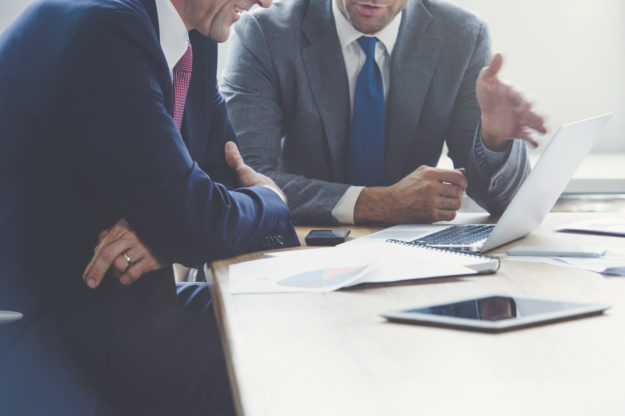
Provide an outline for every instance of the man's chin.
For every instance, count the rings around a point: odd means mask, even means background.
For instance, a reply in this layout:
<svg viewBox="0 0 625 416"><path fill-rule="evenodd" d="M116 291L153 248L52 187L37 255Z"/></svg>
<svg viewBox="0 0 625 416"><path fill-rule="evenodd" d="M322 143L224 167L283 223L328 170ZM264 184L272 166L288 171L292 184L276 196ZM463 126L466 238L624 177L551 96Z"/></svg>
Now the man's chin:
<svg viewBox="0 0 625 416"><path fill-rule="evenodd" d="M223 27L218 30L210 32L207 36L217 43L222 43L226 41L228 39L230 32L230 26L226 26L228 27Z"/></svg>
<svg viewBox="0 0 625 416"><path fill-rule="evenodd" d="M225 25L217 28L213 27L204 28L200 29L200 28L195 29L205 37L209 38L214 41L218 43L223 43L228 39L230 32L230 25Z"/></svg>
<svg viewBox="0 0 625 416"><path fill-rule="evenodd" d="M349 20L350 22L355 29L364 34L371 35L376 33L383 29L389 22L384 19L380 18L375 19L368 19L364 17L359 16Z"/></svg>

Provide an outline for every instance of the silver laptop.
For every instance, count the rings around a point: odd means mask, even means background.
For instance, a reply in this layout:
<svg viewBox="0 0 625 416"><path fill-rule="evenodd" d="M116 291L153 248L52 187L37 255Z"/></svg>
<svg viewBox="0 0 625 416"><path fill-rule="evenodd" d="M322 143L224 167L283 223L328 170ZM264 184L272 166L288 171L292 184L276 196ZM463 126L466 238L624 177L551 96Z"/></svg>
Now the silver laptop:
<svg viewBox="0 0 625 416"><path fill-rule="evenodd" d="M496 224L482 224L454 225L420 237L410 243L457 250L485 252L527 235L536 229L551 209L583 160L597 141L613 113L611 113L561 126L560 127L536 164Z"/></svg>

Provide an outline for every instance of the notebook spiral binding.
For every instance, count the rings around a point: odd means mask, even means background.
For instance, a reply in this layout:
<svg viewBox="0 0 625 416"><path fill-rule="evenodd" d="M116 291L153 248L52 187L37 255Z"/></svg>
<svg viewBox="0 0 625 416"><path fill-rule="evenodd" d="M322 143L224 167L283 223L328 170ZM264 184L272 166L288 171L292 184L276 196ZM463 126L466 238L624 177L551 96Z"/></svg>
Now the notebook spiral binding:
<svg viewBox="0 0 625 416"><path fill-rule="evenodd" d="M497 264L496 268L497 272L500 268L501 262L500 258L462 250L456 250L429 246L425 244L421 244L417 243L394 239L387 239L386 241L387 243L396 244L407 246L420 247L430 250L438 251L442 252L453 253L459 255L475 257L482 259L494 260Z"/></svg>

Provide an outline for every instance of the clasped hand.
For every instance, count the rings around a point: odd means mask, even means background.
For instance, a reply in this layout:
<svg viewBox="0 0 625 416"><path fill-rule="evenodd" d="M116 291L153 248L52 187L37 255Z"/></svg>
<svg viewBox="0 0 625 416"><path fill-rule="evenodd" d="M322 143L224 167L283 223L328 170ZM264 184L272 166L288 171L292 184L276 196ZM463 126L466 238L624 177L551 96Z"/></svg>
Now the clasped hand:
<svg viewBox="0 0 625 416"><path fill-rule="evenodd" d="M450 170L422 166L391 186L365 188L360 194L354 210L354 219L356 223L377 223L400 224L430 223L438 221L448 221L455 218L457 210L461 207L462 197L468 184L464 174L464 169Z"/></svg>
<svg viewBox="0 0 625 416"><path fill-rule="evenodd" d="M124 285L131 285L145 273L163 268L172 264L159 258L139 237L123 217L112 227L100 233L97 244L94 250L94 255L85 270L82 277L87 286L93 289L97 289L108 270ZM282 199L286 201L283 193L271 179L255 171L244 162L235 143L227 142L224 149L226 162L231 169L237 173L240 185L244 187L259 185L271 188L280 195Z"/></svg>

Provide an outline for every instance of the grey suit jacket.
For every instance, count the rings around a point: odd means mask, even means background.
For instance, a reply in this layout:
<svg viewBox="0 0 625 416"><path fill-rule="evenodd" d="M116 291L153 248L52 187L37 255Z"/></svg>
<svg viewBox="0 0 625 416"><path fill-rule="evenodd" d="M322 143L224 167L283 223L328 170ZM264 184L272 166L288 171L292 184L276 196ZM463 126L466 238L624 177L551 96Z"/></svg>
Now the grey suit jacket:
<svg viewBox="0 0 625 416"><path fill-rule="evenodd" d="M229 59L220 89L227 99L229 113L247 164L270 177L286 192L293 217L298 222L333 223L332 209L350 185L346 184L345 151L351 124L347 75L331 9L331 0L284 0L267 9L247 14L236 24L229 48ZM529 171L524 142L516 140L498 166L490 164L477 133L480 116L475 94L476 77L490 57L490 41L486 24L474 15L447 2L428 0L409 0L403 14L398 36L391 58L391 78L386 105L387 111L384 184L391 185L422 165L436 166L446 140L455 168L467 168L468 195L494 215L501 213Z"/></svg>

